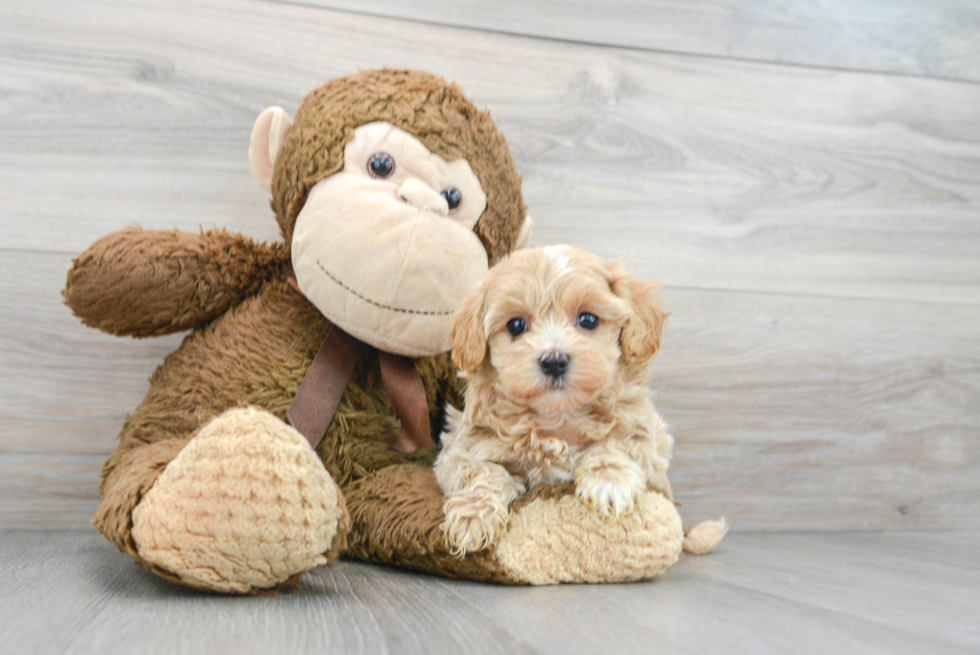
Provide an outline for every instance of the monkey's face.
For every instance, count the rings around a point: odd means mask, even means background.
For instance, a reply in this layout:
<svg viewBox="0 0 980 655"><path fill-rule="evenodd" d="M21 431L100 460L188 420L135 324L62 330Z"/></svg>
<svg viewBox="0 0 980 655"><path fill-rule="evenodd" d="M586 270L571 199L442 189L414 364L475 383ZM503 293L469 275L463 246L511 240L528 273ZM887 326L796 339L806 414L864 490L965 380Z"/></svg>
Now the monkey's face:
<svg viewBox="0 0 980 655"><path fill-rule="evenodd" d="M410 356L434 355L450 349L450 319L461 298L488 270L488 255L473 229L486 207L486 195L465 158L448 162L428 150L417 138L391 124L376 122L359 127L345 147L343 170L315 184L297 218L292 239L292 263L300 289L328 319L352 335L380 349Z"/></svg>

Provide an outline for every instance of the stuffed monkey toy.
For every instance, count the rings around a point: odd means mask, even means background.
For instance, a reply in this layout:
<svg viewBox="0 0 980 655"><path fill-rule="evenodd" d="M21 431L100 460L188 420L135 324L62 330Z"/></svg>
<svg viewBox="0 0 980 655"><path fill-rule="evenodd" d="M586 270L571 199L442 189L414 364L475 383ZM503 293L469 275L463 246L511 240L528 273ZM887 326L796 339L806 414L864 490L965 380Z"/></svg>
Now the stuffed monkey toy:
<svg viewBox="0 0 980 655"><path fill-rule="evenodd" d="M658 575L679 558L684 534L674 504L654 491L641 496L636 512L618 521L603 520L576 498L570 485L538 488L513 503L507 532L489 549L460 558L450 555L442 532L443 498L431 470L448 403L460 407L462 388L448 354L451 316L462 295L498 260L529 242L531 228L510 148L487 112L478 110L455 86L427 73L380 69L333 80L308 94L292 120L278 107L264 111L254 125L249 156L253 174L267 190L285 241L269 245L218 229L192 233L127 229L104 237L73 261L64 292L65 301L84 323L112 334L146 337L191 330L180 346L153 374L144 401L124 422L117 447L103 467L95 528L138 563L172 582L218 592L253 593L293 584L300 574L341 555L449 576L512 584L631 581Z"/></svg>

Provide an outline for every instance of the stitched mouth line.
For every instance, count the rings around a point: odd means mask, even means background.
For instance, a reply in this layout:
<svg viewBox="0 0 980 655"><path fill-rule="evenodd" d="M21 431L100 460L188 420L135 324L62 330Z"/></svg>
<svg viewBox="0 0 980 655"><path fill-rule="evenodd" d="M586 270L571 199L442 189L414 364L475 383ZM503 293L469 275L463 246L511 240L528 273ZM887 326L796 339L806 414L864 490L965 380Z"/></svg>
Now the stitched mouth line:
<svg viewBox="0 0 980 655"><path fill-rule="evenodd" d="M404 308L397 307L380 303L364 296L348 286L332 274L317 260L317 265L326 276L340 287L360 300L376 307L390 311L414 315L437 316L448 316L452 314L452 311L433 311Z"/></svg>

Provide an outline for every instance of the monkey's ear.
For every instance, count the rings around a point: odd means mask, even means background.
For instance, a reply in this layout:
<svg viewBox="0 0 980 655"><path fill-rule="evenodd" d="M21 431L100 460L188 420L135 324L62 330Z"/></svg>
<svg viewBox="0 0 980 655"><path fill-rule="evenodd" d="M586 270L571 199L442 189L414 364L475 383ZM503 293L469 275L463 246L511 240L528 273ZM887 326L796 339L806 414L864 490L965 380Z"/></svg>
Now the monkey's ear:
<svg viewBox="0 0 980 655"><path fill-rule="evenodd" d="M644 280L628 272L619 260L605 262L609 283L613 293L627 301L633 312L622 329L620 340L623 357L627 364L636 364L648 361L656 354L661 345L663 332L669 313L663 310L655 293L659 283Z"/></svg>
<svg viewBox="0 0 980 655"><path fill-rule="evenodd" d="M453 363L464 373L473 374L481 367L486 356L487 346L486 336L483 325L483 317L485 298L485 292L484 285L482 284L469 290L461 302L452 319L451 335Z"/></svg>
<svg viewBox="0 0 980 655"><path fill-rule="evenodd" d="M266 109L258 116L252 130L249 149L249 161L252 175L263 189L270 192L274 165L278 153L293 122L287 113L277 105Z"/></svg>
<svg viewBox="0 0 980 655"><path fill-rule="evenodd" d="M523 249L529 246L532 234L533 225L533 221L530 215L526 215L521 227L514 249L515 250Z"/></svg>

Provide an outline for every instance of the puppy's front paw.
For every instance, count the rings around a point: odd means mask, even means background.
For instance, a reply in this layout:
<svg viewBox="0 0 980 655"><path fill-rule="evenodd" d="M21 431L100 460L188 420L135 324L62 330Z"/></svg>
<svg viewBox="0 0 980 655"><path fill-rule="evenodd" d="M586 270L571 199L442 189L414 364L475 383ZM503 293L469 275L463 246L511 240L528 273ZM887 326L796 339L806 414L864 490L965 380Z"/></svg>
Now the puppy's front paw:
<svg viewBox="0 0 980 655"><path fill-rule="evenodd" d="M442 526L451 555L462 558L467 552L473 552L485 549L495 542L505 529L508 517L508 508L505 504L487 496L470 493L461 493L448 495L444 506L446 518Z"/></svg>
<svg viewBox="0 0 980 655"><path fill-rule="evenodd" d="M577 495L591 508L603 517L613 516L617 518L631 514L635 508L635 502L637 494L634 490L607 480L588 480L576 489Z"/></svg>
<svg viewBox="0 0 980 655"><path fill-rule="evenodd" d="M580 481L576 487L576 493L583 502L603 517L613 516L618 517L629 515L635 510L636 491L626 486L620 485L612 481L595 477L589 477Z"/></svg>
<svg viewBox="0 0 980 655"><path fill-rule="evenodd" d="M618 518L634 512L637 495L645 489L645 477L638 464L619 452L597 453L582 462L576 472L576 493L581 500L603 517L614 516Z"/></svg>

